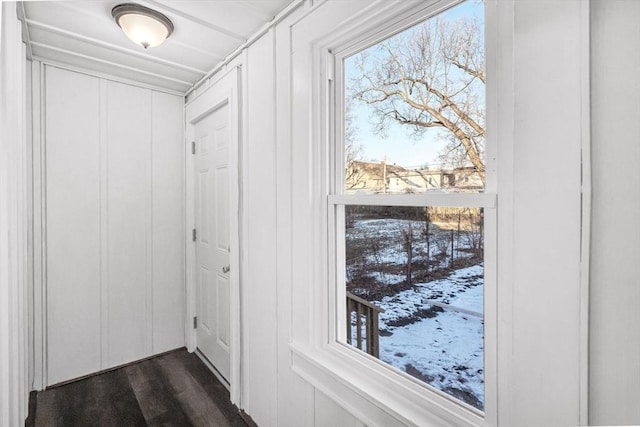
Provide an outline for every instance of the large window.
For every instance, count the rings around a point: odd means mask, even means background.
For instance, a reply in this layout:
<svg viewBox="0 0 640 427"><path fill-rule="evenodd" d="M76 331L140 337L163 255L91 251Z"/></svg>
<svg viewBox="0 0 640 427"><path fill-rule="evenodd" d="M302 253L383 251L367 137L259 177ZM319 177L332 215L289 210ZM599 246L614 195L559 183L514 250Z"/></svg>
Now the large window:
<svg viewBox="0 0 640 427"><path fill-rule="evenodd" d="M387 38L349 49L337 55L336 120L335 180L329 202L335 249L336 339L367 357L383 362L388 369L477 411L485 410L485 338L484 315L486 209L494 209L494 195L484 189L488 173L485 164L485 108L484 2L467 0Z"/></svg>

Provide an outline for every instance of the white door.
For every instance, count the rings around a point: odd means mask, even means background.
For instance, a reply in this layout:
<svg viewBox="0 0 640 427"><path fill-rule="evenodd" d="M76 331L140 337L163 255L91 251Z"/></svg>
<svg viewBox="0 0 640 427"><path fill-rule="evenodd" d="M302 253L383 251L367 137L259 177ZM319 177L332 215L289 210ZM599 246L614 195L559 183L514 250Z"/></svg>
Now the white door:
<svg viewBox="0 0 640 427"><path fill-rule="evenodd" d="M230 217L229 200L229 146L231 139L231 129L229 117L229 104L227 103L207 115L195 124L195 203L197 286L197 346L202 353L228 382L230 378L230 313L229 264L230 242L229 221Z"/></svg>

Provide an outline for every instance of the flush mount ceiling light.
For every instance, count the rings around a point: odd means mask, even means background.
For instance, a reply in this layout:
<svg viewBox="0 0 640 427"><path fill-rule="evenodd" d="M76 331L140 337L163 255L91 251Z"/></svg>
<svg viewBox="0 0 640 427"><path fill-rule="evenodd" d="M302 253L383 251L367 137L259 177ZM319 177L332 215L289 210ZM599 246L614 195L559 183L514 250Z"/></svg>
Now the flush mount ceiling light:
<svg viewBox="0 0 640 427"><path fill-rule="evenodd" d="M154 47L159 45L172 34L174 27L170 19L164 15L156 11L138 4L127 3L115 6L112 10L111 13L117 24L124 32L129 39L145 48Z"/></svg>

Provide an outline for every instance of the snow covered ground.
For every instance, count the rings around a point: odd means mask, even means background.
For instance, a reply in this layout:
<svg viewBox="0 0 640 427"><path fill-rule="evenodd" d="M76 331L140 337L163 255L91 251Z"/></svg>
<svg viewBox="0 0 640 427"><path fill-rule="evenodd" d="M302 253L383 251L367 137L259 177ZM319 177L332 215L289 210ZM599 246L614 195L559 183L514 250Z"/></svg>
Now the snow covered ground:
<svg viewBox="0 0 640 427"><path fill-rule="evenodd" d="M367 239L367 245L371 245L371 239L377 238L376 254L367 256L366 268L372 278L390 289L400 289L371 302L385 310L379 317L380 341L380 359L400 370L479 409L483 409L484 400L483 319L483 265L480 259L476 264L448 272L436 280L414 283L409 287L399 285L407 278L401 273L408 260L403 246L401 230L406 230L410 221L397 219L369 219L355 221L355 226L347 232L347 244L359 244ZM460 244L456 249L456 256L472 259L464 244ZM424 240L417 237L416 242L416 252L426 255ZM448 232L432 225L434 240ZM411 221L416 237L425 222ZM434 306L427 300L449 305L464 312ZM440 256L438 266L449 266L447 258ZM434 258L438 247L434 244L429 251ZM398 272L393 270L394 264L399 268ZM352 268L348 261L347 269Z"/></svg>
<svg viewBox="0 0 640 427"><path fill-rule="evenodd" d="M414 322L403 326L389 326L400 319L415 317L418 311L433 307L422 302L426 298L449 304L453 307L465 309L482 313L483 303L482 264L456 271L448 278L427 283L419 284L392 297L387 297L373 303L386 310L380 316L380 359L471 405L482 409L484 400L483 332L483 322L482 318L450 310L436 311L434 317L421 318Z"/></svg>

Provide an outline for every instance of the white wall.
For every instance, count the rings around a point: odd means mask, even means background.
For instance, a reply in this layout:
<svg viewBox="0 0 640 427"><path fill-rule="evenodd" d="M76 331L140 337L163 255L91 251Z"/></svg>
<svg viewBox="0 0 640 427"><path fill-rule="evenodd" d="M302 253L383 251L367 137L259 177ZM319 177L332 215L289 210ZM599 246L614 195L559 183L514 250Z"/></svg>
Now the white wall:
<svg viewBox="0 0 640 427"><path fill-rule="evenodd" d="M240 256L242 355L242 383L234 386L241 388L237 403L259 426L314 426L314 389L290 370L291 312L291 204L290 189L292 142L290 138L290 64L291 44L290 27L310 5L304 5L267 32L219 73L225 76L233 67L240 66L242 76L240 86L242 117L239 153L240 157L241 195L240 231L242 246ZM188 97L188 101L197 104L208 98L216 86L216 76L204 86L196 90ZM339 408L328 399L323 408ZM325 411L329 421L333 413Z"/></svg>
<svg viewBox="0 0 640 427"><path fill-rule="evenodd" d="M498 396L500 426L575 425L585 422L585 366L584 283L581 274L581 156L588 139L584 132L584 113L588 110L585 63L589 35L585 31L585 2L577 0L557 2L495 2L501 6L499 51L501 79L500 128L496 135L500 140L500 245L498 297L499 301ZM243 259L242 314L244 355L242 408L261 426L361 425L357 418L341 407L369 399L346 389L349 399L335 401L292 372L291 342L306 339L311 332L312 305L319 302L308 282L320 280L319 247L313 246L317 225L312 220L323 202L313 193L312 176L317 170L317 141L310 139L317 121L309 88L314 69L311 51L314 40L308 36L311 26L322 26L327 30L343 28L342 21L352 18L369 3L348 1L306 3L250 47L243 58L244 132L242 139L243 240L247 257ZM377 419L394 419L388 414Z"/></svg>
<svg viewBox="0 0 640 427"><path fill-rule="evenodd" d="M28 284L28 200L29 196L28 181L28 146L26 136L26 58L24 46L21 42L21 26L17 19L15 2L2 2L0 6L0 427L23 426L27 413L29 387L28 380L28 322L27 318Z"/></svg>
<svg viewBox="0 0 640 427"><path fill-rule="evenodd" d="M37 231L45 249L41 259L42 285L45 314L39 327L47 332L44 338L44 384L50 385L183 346L184 342L184 169L183 98L37 63L34 74L36 85L36 102L42 105L36 138L38 168L42 189L43 228Z"/></svg>
<svg viewBox="0 0 640 427"><path fill-rule="evenodd" d="M588 2L575 1L514 1L513 34L513 104L499 112L498 143L511 148L499 150L498 254L499 346L499 417L504 425L525 426L586 424L584 394L586 338L583 334L582 300L584 296L581 272L582 217L582 149L588 138L588 129L584 125L585 113L588 109L587 56L589 36L586 30ZM504 88L502 100L508 97L509 87ZM504 47L508 48L508 40L500 40Z"/></svg>
<svg viewBox="0 0 640 427"><path fill-rule="evenodd" d="M591 27L592 43L591 76L593 204L592 225L590 324L590 425L619 425L640 424L640 302L640 221L640 119L640 51L639 47L640 35L640 2L633 0L591 0Z"/></svg>
<svg viewBox="0 0 640 427"><path fill-rule="evenodd" d="M245 258L247 275L242 281L248 307L243 307L246 319L244 342L245 379L249 382L245 396L246 411L251 414L258 425L272 425L277 419L277 395L273 389L277 382L277 309L276 250L277 246L276 223L276 173L275 116L274 30L267 33L250 48L246 56L246 87L241 88L247 95L245 107L245 135L243 147L243 194L245 218L245 232L249 239Z"/></svg>
<svg viewBox="0 0 640 427"><path fill-rule="evenodd" d="M585 423L583 314L581 264L581 162L584 146L584 45L584 1L557 2L516 2L511 15L505 13L501 25L514 27L513 36L501 39L500 50L507 56L515 52L512 74L506 77L512 97L501 112L507 123L498 136L513 143L510 151L501 151L500 173L509 176L499 195L502 212L501 242L505 248L500 288L503 311L501 331L499 395L502 403L501 425L575 425ZM296 43L295 34L306 31L305 17L322 15L322 1L313 10L308 2L249 48L243 62L245 105L243 149L243 239L247 246L242 270L250 273L242 278L244 350L242 407L262 426L360 425L357 420L334 401L292 372L290 342L308 332L309 316L305 306L298 303L310 297L303 279L314 273L307 229L313 225L298 202L308 196L309 134L292 134L293 118L308 115L309 100L295 88L308 83L309 75L291 75L291 57L305 47ZM639 307L637 254L639 204L637 167L639 155L631 142L640 107L634 84L637 53L620 40L637 40L639 11L635 1L591 0L592 12L593 213L591 267L590 367L590 421L594 424L640 423L637 405L640 387ZM326 25L340 26L337 19L352 16L353 2L334 2L335 12L326 16Z"/></svg>

